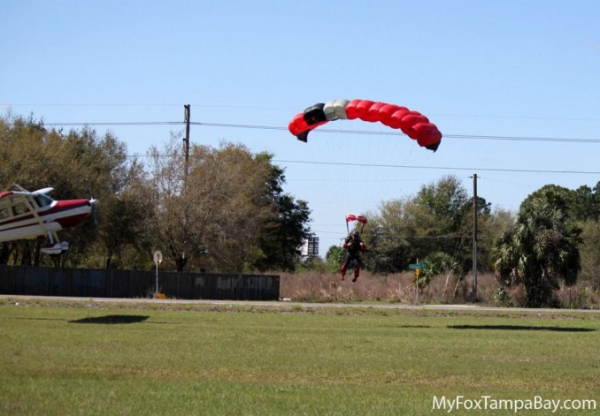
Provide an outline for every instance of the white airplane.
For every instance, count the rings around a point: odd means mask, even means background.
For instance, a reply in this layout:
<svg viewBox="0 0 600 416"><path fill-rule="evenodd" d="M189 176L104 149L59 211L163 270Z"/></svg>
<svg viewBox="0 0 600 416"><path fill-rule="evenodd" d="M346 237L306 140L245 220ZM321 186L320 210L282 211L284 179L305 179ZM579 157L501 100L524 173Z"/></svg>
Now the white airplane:
<svg viewBox="0 0 600 416"><path fill-rule="evenodd" d="M83 223L92 213L92 205L98 202L94 199L60 200L55 200L47 195L54 188L44 188L31 193L20 187L16 191L0 191L0 242L12 241L22 239L31 239L41 235L47 235L49 241L40 249L43 254L60 254L70 248L67 241L60 242L57 235L57 231Z"/></svg>

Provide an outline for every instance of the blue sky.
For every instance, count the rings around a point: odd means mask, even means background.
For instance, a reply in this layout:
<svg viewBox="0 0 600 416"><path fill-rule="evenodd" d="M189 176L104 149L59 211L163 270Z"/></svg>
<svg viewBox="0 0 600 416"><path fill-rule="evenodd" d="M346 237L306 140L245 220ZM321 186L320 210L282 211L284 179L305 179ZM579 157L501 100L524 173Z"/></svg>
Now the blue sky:
<svg viewBox="0 0 600 416"><path fill-rule="evenodd" d="M600 179L598 149L600 142L600 3L594 0L410 1L399 0L347 1L226 0L220 1L113 1L3 0L0 21L0 111L44 119L48 123L183 122L183 104L190 104L192 123L279 127L272 129L192 125L191 142L216 146L223 140L245 144L252 152L269 151L286 171L286 191L310 204L313 220L311 226L321 240L321 254L345 235L344 214L376 212L382 201L413 196L423 185L434 183L447 175L457 175L471 193L473 172L478 174L478 193L496 208L515 210L528 195L549 182L573 189L583 185L594 186ZM312 104L339 98L360 98L399 104L424 113L446 136L436 154L423 149L398 131L398 136L376 134L391 131L384 126L357 121L338 121L322 128L348 130L350 133L312 132L307 144L298 141L285 130L290 118ZM94 126L101 135L109 129L128 146L129 153L145 154L151 145L161 147L173 132L183 131L183 125ZM589 142L550 141L546 139L595 139ZM492 140L484 136L508 136L511 140ZM542 141L521 140L517 137L534 137Z"/></svg>

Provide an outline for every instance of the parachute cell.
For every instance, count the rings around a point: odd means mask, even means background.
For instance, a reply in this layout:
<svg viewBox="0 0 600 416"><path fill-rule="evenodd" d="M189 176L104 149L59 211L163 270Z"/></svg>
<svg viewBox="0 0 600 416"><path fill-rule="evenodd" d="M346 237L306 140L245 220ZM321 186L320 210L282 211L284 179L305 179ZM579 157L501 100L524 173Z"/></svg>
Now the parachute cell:
<svg viewBox="0 0 600 416"><path fill-rule="evenodd" d="M332 121L342 119L347 119L346 111L346 107L349 101L347 100L342 99L338 100L333 100L326 103L323 110L325 114L325 116L328 121Z"/></svg>
<svg viewBox="0 0 600 416"><path fill-rule="evenodd" d="M431 123L427 117L416 111L412 111L405 107L397 105L358 99L351 100L339 99L322 103L318 103L308 108L302 113L297 114L289 124L289 131L300 140L306 142L310 131L328 122L343 119L353 120L358 119L369 122L380 122L389 127L400 130L412 139L416 140L419 145L428 149L436 151L442 139L442 135L435 124Z"/></svg>
<svg viewBox="0 0 600 416"><path fill-rule="evenodd" d="M313 125L327 120L325 114L323 110L325 105L324 103L318 103L313 106L306 109L303 116L308 126Z"/></svg>

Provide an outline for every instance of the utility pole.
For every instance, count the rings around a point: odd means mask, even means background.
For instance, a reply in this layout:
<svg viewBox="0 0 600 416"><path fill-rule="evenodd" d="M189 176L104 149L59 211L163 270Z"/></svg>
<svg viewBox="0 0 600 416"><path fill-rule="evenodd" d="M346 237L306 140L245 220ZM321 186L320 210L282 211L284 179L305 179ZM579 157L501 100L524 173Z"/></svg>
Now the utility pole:
<svg viewBox="0 0 600 416"><path fill-rule="evenodd" d="M184 228L184 239L182 243L181 254L177 261L177 270L183 272L187 261L185 255L187 235L187 227L189 216L189 210L187 198L188 198L187 185L187 181L189 170L190 136L190 105L188 104L184 106L185 137L183 138L184 143L184 166L183 189L182 191L184 199L184 210L183 214L184 216L183 220Z"/></svg>
<svg viewBox="0 0 600 416"><path fill-rule="evenodd" d="M186 127L185 130L184 146L185 156L185 164L184 177L187 178L188 172L189 148L190 150L190 104L184 106L184 122Z"/></svg>
<svg viewBox="0 0 600 416"><path fill-rule="evenodd" d="M474 219L473 232L473 302L477 302L477 244L478 222L478 217L477 194L477 174L473 174L473 215Z"/></svg>

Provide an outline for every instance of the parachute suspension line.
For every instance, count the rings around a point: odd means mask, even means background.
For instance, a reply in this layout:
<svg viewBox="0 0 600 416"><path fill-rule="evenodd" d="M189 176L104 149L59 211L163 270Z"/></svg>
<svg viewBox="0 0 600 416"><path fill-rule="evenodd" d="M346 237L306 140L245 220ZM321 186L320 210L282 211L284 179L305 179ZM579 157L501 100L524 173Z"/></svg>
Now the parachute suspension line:
<svg viewBox="0 0 600 416"><path fill-rule="evenodd" d="M357 182L360 178L360 169L353 167L337 167L332 173L332 177L335 181L333 186L334 190L331 194L335 199L341 215L345 215L353 210L352 201L356 197L357 189ZM358 151L354 142L353 135L335 133L329 143L331 154L336 156L347 162L353 162ZM346 223L348 232L348 223Z"/></svg>
<svg viewBox="0 0 600 416"><path fill-rule="evenodd" d="M368 122L378 122L384 125L401 131L420 146L435 152L441 143L442 135L435 125L425 116L420 113L398 105L359 99L351 100L340 99L316 104L305 109L302 113L296 114L288 124L288 129L297 139L306 143L310 132L314 129L331 121L340 120L353 120L358 119ZM366 177L365 170L367 165L346 160L342 160L335 165L338 175L337 188L326 195L335 199L336 205L340 199L347 213L349 208L354 212L357 207L349 207L351 202L357 205L357 196L366 197L370 200L375 197L375 188L380 188L380 184L374 185L365 181ZM383 153L381 143L364 143L360 141L349 140L343 142L339 149L335 149L335 157L361 158L366 152L372 157L373 151L382 152L382 156L377 155L377 160L381 161L385 155L389 157L394 155L386 147ZM367 169L369 174L373 174L373 164ZM376 169L375 174L383 174L381 169ZM392 183L388 180L386 188L390 187ZM360 180L360 186L356 183Z"/></svg>
<svg viewBox="0 0 600 416"><path fill-rule="evenodd" d="M442 135L435 124L431 123L427 117L420 113L399 105L360 99L348 100L343 98L315 104L307 108L301 113L296 114L288 124L289 131L300 141L308 142L309 132L329 122L339 120L360 120L373 123L378 121L377 125L382 125L399 130L419 145L435 152L441 143ZM373 145L373 139L355 147L350 144L344 144L356 150L353 157L366 153L371 154L382 146ZM363 194L363 198L373 199L375 194L375 187L380 188L380 184L375 186L367 186ZM377 161L395 154L388 148L381 156L377 155ZM346 182L352 179L351 173L345 172ZM354 195L350 193L344 195L344 200ZM389 189L392 182L388 180L385 187ZM361 169L363 181L367 175ZM360 132L372 136L372 132L368 133ZM361 164L353 164L357 166Z"/></svg>
<svg viewBox="0 0 600 416"><path fill-rule="evenodd" d="M395 139L390 137L378 136L376 140L377 145L372 149L377 152L374 160L384 160L389 161L401 159L405 161L409 159L413 151L413 146L404 141ZM395 172L384 169L377 169L375 179L381 183L377 185L377 193L375 193L375 187L371 187L373 199L377 194L380 198L389 199L398 199L401 195L400 179L404 176L402 172ZM406 153L399 148L408 146L408 150ZM380 203L383 201L376 201Z"/></svg>
<svg viewBox="0 0 600 416"><path fill-rule="evenodd" d="M353 186L351 175L355 172L363 169L345 165L324 165L316 168L310 172L310 176L313 180L312 186L321 188L320 200L311 208L316 211L327 210L333 206L335 211L341 216L352 210L348 199L352 197ZM349 146L347 132L337 132L325 137L315 137L310 146L305 146L311 162L318 165L320 160L327 158L348 162L353 161L346 158L353 147ZM341 246L347 234L340 228L336 228L336 234L340 237L338 242ZM332 223L339 223L336 219Z"/></svg>

